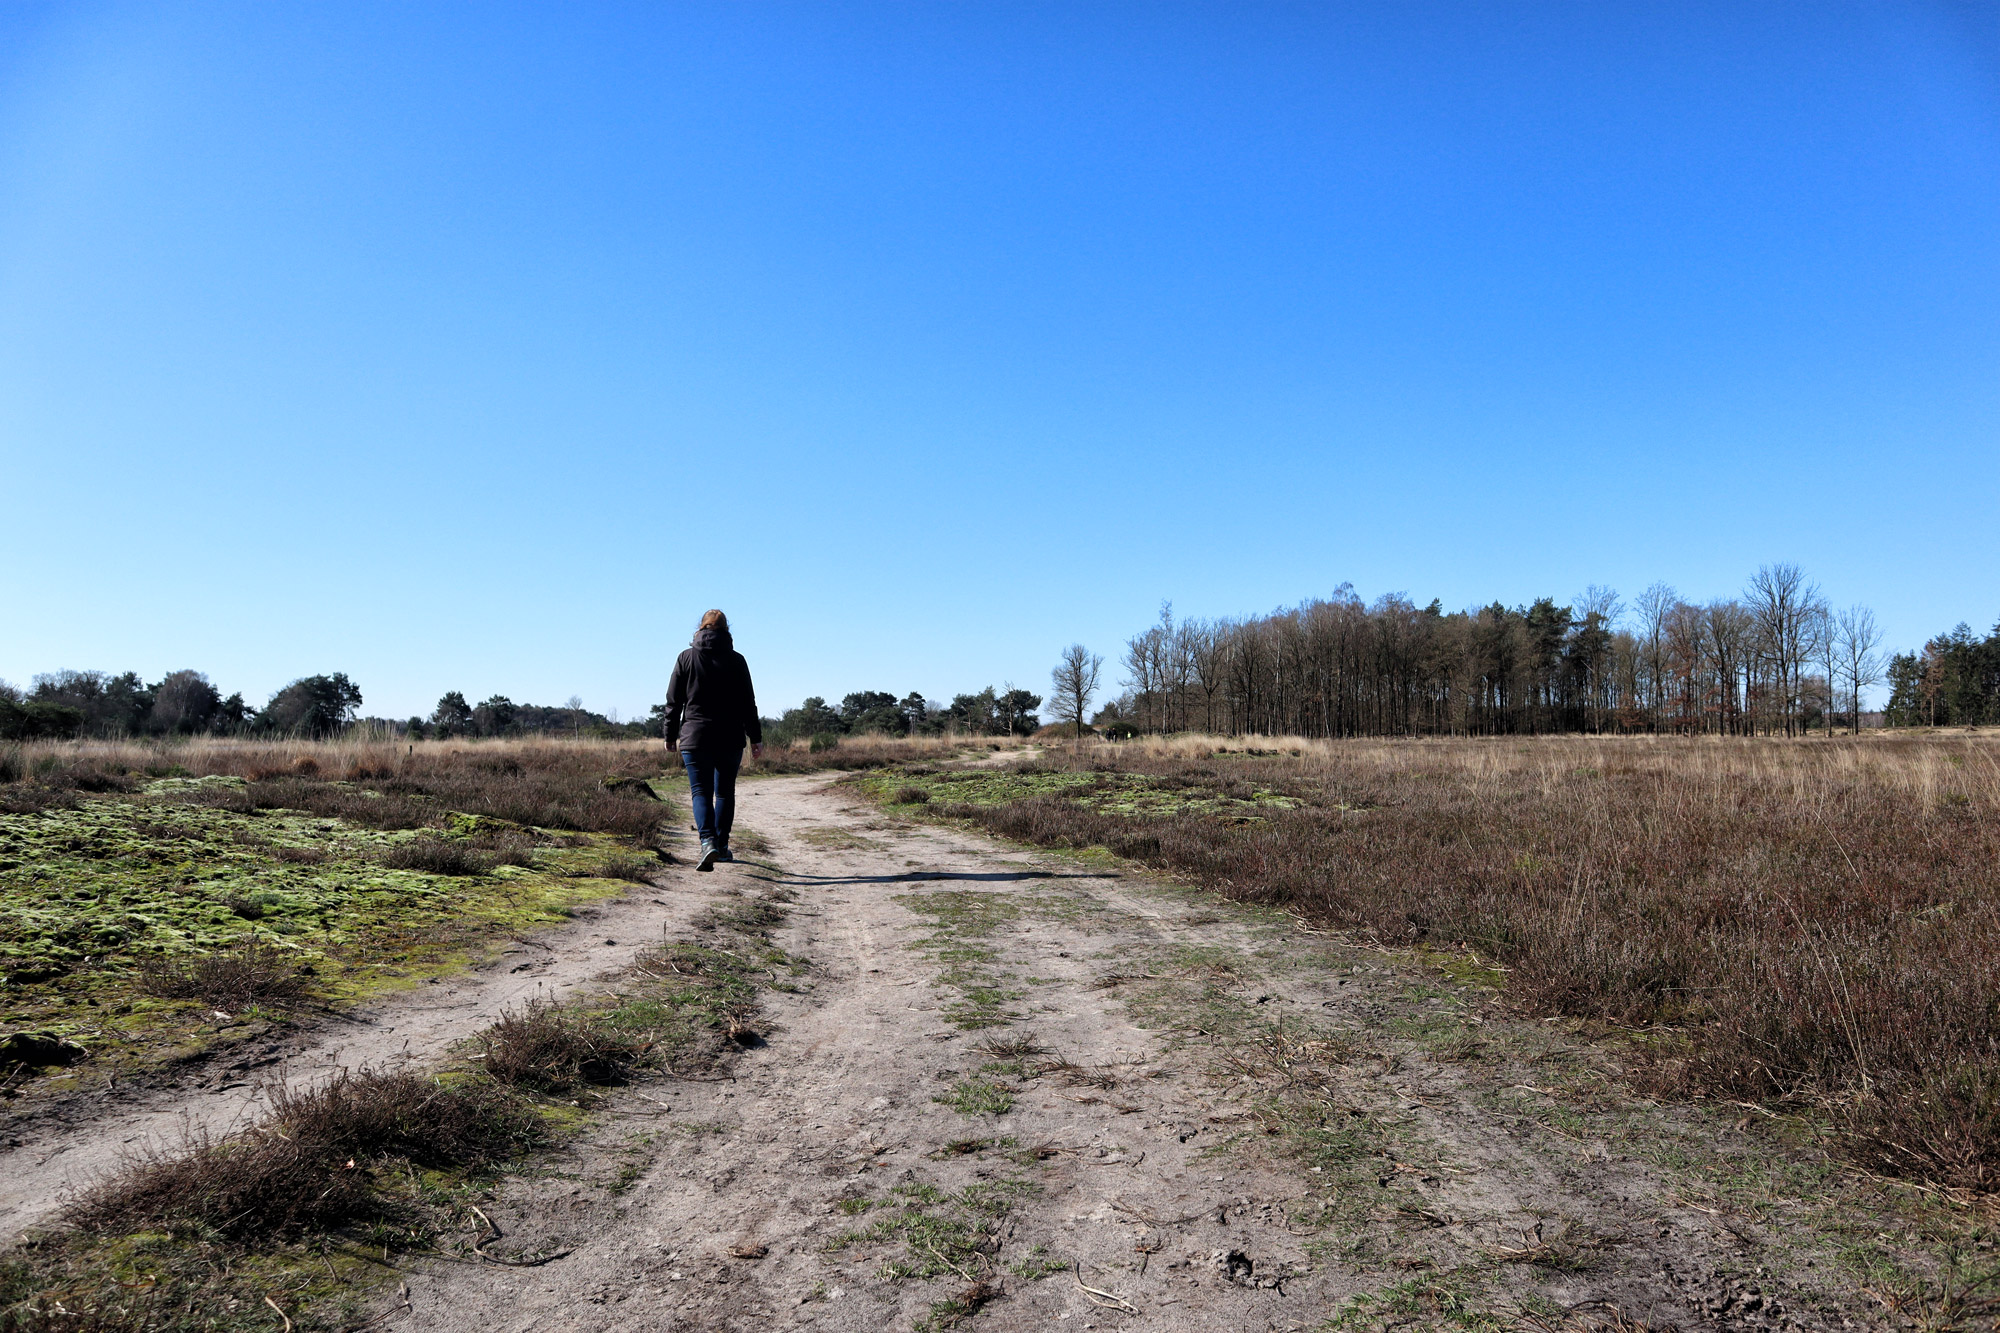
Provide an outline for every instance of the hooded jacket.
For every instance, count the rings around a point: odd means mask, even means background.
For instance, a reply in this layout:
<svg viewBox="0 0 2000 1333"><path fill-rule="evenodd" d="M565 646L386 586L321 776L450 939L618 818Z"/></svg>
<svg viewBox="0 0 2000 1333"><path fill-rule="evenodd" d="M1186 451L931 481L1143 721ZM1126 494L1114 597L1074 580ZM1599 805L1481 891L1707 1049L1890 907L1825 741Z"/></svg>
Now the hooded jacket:
<svg viewBox="0 0 2000 1333"><path fill-rule="evenodd" d="M669 745L682 751L740 749L746 735L752 742L761 744L763 737L750 672L745 659L735 651L728 630L707 628L697 631L690 646L678 656L667 691L667 715L663 731Z"/></svg>

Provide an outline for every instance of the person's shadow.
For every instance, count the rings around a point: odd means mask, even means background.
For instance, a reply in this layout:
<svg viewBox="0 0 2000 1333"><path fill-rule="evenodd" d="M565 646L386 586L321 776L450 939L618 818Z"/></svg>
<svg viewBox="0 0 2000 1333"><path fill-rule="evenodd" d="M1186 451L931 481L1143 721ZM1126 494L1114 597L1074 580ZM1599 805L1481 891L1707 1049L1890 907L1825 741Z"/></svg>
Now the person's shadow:
<svg viewBox="0 0 2000 1333"><path fill-rule="evenodd" d="M963 872L914 870L890 875L862 876L823 876L784 871L764 863L749 863L771 872L769 876L755 876L770 882L805 887L869 884L891 884L954 881L997 883L1043 880L1115 879L1120 876L1110 872L1062 872L1031 870L1003 872Z"/></svg>

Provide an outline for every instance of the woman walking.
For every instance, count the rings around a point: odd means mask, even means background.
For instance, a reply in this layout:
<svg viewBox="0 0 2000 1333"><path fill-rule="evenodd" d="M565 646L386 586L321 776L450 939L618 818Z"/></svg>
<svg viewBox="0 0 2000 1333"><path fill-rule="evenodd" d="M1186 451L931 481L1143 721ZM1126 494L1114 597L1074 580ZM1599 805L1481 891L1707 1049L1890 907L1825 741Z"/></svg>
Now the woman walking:
<svg viewBox="0 0 2000 1333"><path fill-rule="evenodd" d="M713 608L704 613L690 647L680 653L669 681L664 735L670 747L678 749L689 779L694 816L701 844L697 870L710 872L717 861L733 861L728 843L733 820L734 788L746 736L750 740L753 756L762 758L763 738L747 661L735 651L725 614Z"/></svg>

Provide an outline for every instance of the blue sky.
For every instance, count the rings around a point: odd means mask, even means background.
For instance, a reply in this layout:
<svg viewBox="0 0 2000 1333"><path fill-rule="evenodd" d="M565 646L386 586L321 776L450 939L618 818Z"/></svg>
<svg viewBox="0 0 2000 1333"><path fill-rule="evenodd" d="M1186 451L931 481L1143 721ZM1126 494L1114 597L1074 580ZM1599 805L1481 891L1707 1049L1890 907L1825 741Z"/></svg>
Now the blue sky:
<svg viewBox="0 0 2000 1333"><path fill-rule="evenodd" d="M61 5L0 7L0 534L0 678L62 667L201 670L257 699L301 673L347 670L376 714L426 713L444 689L643 713L703 607L729 609L767 709L865 687L945 695L1008 679L1040 689L1060 648L1078 639L1109 656L1170 597L1184 615L1245 614L1353 585L1458 606L1668 581L1698 599L1735 592L1760 562L1799 561L1838 603L1871 603L1896 646L2000 611L2000 25L1991 9L1929 5L954 5Z"/></svg>

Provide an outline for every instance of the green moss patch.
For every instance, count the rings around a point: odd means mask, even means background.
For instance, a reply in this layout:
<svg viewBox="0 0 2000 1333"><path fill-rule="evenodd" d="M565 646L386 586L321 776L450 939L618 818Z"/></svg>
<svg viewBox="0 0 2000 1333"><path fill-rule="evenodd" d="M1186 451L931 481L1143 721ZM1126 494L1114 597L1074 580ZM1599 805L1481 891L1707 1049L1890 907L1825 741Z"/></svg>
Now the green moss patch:
<svg viewBox="0 0 2000 1333"><path fill-rule="evenodd" d="M149 997L138 983L147 964L235 949L253 940L294 960L317 1003L341 1003L463 966L489 941L561 921L579 903L616 895L625 885L593 876L614 840L590 834L551 835L485 817L452 819L446 839L511 839L529 865L495 865L481 874L443 875L382 864L398 846L436 832L386 831L293 811L240 809L241 780L166 778L132 794L86 798L73 808L0 816L0 1027L54 1034L86 1049L90 1058L38 1076L44 1087L74 1082L248 1034L285 1017L278 1011L220 1012L198 1001Z"/></svg>
<svg viewBox="0 0 2000 1333"><path fill-rule="evenodd" d="M998 806L1036 798L1057 798L1101 812L1132 817L1202 814L1232 819L1256 819L1271 810L1296 808L1302 803L1298 798L1240 782L1190 782L1130 772L1083 771L1025 766L1021 768L917 773L907 770L882 770L864 775L858 781L875 799L905 807L965 805Z"/></svg>

